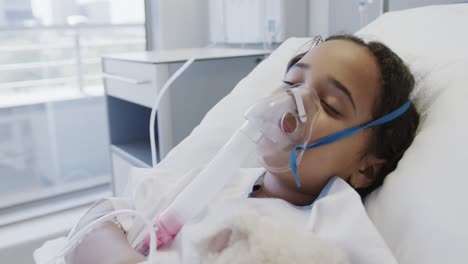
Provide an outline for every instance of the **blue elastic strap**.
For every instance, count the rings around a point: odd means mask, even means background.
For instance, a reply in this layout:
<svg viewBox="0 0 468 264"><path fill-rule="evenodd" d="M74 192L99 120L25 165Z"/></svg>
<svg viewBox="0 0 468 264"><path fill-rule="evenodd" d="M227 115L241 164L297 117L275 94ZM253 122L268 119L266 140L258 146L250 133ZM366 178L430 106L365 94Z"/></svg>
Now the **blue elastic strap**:
<svg viewBox="0 0 468 264"><path fill-rule="evenodd" d="M332 143L341 139L348 137L357 133L364 129L380 125L388 122L393 120L398 117L402 114L408 109L412 102L409 99L405 104L400 107L392 112L365 125L353 127L337 132L317 141L306 146L306 149L309 149ZM296 153L299 150L303 150L305 146L297 145L293 149L290 153L290 167L294 175L297 187L300 188L301 184L300 180L297 174Z"/></svg>

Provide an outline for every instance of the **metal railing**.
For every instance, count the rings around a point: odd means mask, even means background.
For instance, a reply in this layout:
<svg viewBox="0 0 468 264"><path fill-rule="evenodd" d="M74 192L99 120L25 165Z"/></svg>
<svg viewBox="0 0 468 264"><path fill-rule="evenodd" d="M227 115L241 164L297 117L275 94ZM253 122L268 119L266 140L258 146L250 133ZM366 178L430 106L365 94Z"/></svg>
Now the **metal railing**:
<svg viewBox="0 0 468 264"><path fill-rule="evenodd" d="M3 177L10 180L12 192L2 193L0 205L0 226L89 203L104 195L110 195L110 176L101 168L90 168L88 172L97 173L91 177L63 176L58 166L61 161L57 152L56 131L58 124L55 119L52 104L33 105L33 110L18 105L31 104L33 97L47 100L63 91L76 93L86 96L91 87L103 89L102 85L100 57L104 54L145 50L145 24L121 24L119 25L89 25L69 26L0 28L0 111L0 123L2 135L0 142L0 169ZM101 128L97 128L101 137L106 137L104 121ZM98 104L102 98L88 97L86 101ZM10 113L13 108L24 114L25 121L21 119L23 115ZM27 184L20 182L18 175L28 180ZM49 142L50 146L38 144L38 138L43 142ZM31 101L24 103L21 98L31 97ZM68 124L62 124L62 132ZM33 132L41 136L31 136ZM74 137L68 140L79 140ZM25 139L37 140L30 142Z"/></svg>
<svg viewBox="0 0 468 264"><path fill-rule="evenodd" d="M75 89L83 94L86 87L92 86L102 90L100 63L100 56L105 53L110 53L136 51L141 51L145 49L145 33L144 24L129 24L109 25L92 25L36 27L0 27L0 96L5 93L32 92L39 92L46 87L58 89Z"/></svg>

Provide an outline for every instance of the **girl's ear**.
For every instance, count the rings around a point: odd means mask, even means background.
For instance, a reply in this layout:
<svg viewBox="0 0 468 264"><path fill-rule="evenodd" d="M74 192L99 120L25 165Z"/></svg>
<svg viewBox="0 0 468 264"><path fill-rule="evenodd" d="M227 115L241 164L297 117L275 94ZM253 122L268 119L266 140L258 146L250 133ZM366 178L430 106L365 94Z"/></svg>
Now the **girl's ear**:
<svg viewBox="0 0 468 264"><path fill-rule="evenodd" d="M369 154L362 160L359 169L351 175L349 182L352 187L356 189L369 187L375 180L379 172L382 167L386 162L386 160L378 158L373 155Z"/></svg>

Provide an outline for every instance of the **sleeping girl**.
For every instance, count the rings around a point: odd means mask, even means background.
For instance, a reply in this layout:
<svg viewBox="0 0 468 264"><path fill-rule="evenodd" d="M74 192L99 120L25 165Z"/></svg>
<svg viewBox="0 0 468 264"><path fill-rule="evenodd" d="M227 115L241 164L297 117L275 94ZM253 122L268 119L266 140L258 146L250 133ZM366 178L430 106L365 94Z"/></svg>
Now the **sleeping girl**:
<svg viewBox="0 0 468 264"><path fill-rule="evenodd" d="M173 241L161 247L157 254L158 263L361 263L397 263L367 216L362 201L369 194L383 183L386 176L394 170L415 136L420 116L409 99L415 83L413 75L400 57L380 42L366 42L353 35L335 35L323 40L315 38L313 48L292 58L288 65L283 81L271 96L259 103L273 102L270 106L278 107L266 113L281 132L272 140L262 143L259 153L262 168L240 170L240 175L226 185L212 200L206 209L185 225ZM136 224L120 219L102 225L91 233L66 257L67 263L136 263L145 261L147 249L141 249L141 239L129 238ZM113 210L126 207L126 203L116 198L102 200L95 204L79 222L77 230L96 218ZM191 180L197 172L191 172L178 185L154 202L162 210ZM279 108L288 109L279 116L273 116ZM156 183L145 188L158 188Z"/></svg>

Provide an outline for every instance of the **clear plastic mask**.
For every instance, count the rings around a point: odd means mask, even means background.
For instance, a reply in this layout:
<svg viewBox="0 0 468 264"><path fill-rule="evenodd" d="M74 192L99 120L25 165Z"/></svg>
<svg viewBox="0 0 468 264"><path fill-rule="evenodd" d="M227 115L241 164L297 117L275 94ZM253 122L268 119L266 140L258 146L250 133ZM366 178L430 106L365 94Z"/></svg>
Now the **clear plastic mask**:
<svg viewBox="0 0 468 264"><path fill-rule="evenodd" d="M299 164L311 136L314 124L320 110L320 101L315 91L303 84L299 84L279 93L267 97L261 100L250 108L246 114L246 118L262 132L263 136L257 144L257 156L261 164L268 170L272 172L284 172L290 169L290 154L293 149L298 146L304 147L296 153L296 163Z"/></svg>

